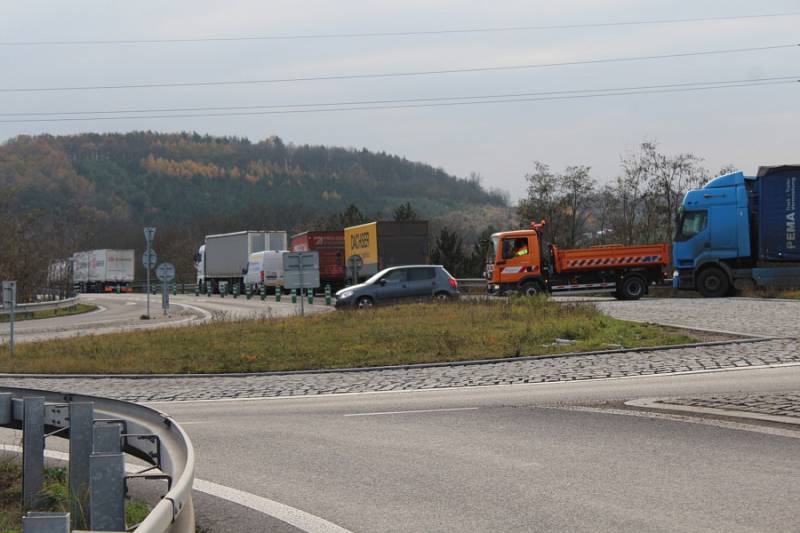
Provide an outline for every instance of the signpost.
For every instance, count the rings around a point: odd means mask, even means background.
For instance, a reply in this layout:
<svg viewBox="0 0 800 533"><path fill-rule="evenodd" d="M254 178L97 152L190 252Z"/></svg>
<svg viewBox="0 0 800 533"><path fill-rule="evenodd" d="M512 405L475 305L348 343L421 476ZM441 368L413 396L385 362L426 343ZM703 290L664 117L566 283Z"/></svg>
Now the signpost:
<svg viewBox="0 0 800 533"><path fill-rule="evenodd" d="M301 316L304 315L304 289L312 289L320 287L319 256L318 252L314 251L312 252L288 252L283 254L284 282L284 287L290 289L300 289L301 312Z"/></svg>
<svg viewBox="0 0 800 533"><path fill-rule="evenodd" d="M357 285L358 281L358 274L359 270L363 267L363 258L359 255L353 255L348 258L348 271L352 273L352 283Z"/></svg>
<svg viewBox="0 0 800 533"><path fill-rule="evenodd" d="M155 253L151 247L154 236L156 231L156 227L144 227L144 234L146 241L146 250L143 256L143 265L146 271L147 279L147 285L146 289L147 297L146 318L150 319L150 270L155 266L157 258Z"/></svg>
<svg viewBox="0 0 800 533"><path fill-rule="evenodd" d="M14 328L16 299L16 281L2 281L2 307L9 310L10 337L9 340L9 354L12 358L14 355Z"/></svg>
<svg viewBox="0 0 800 533"><path fill-rule="evenodd" d="M162 307L164 315L167 315L169 308L169 284L175 277L175 267L170 263L163 263L157 266L156 273L157 279L162 283Z"/></svg>

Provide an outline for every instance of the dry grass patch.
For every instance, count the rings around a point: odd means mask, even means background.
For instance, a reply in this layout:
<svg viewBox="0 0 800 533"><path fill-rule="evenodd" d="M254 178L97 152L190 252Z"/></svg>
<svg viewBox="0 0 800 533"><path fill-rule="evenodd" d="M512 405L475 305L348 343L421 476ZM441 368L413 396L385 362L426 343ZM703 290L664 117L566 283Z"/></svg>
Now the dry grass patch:
<svg viewBox="0 0 800 533"><path fill-rule="evenodd" d="M543 297L532 299L516 298L503 301L464 301L453 303L427 303L379 308L367 311L344 311L306 317L270 318L237 322L215 322L189 327L84 337L18 345L15 358L0 350L0 371L20 373L215 373L300 370L405 364L538 355L623 347L630 348L690 342L694 339L670 328L622 321L603 315L592 306L583 304L559 304Z"/></svg>

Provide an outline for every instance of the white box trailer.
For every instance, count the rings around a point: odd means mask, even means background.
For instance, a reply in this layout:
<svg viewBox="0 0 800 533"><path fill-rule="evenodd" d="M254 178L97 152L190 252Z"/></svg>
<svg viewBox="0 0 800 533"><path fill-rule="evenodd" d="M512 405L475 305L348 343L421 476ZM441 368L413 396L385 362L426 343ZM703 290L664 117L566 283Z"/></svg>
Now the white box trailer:
<svg viewBox="0 0 800 533"><path fill-rule="evenodd" d="M78 286L79 290L94 292L113 289L117 286L127 289L134 280L135 268L135 254L134 250L99 249L74 253L72 257L73 283Z"/></svg>
<svg viewBox="0 0 800 533"><path fill-rule="evenodd" d="M241 231L227 234L208 235L195 258L195 263L197 271L197 282L204 293L207 289L206 284L211 283L213 292L217 290L220 282L225 281L229 290L236 282L243 289L244 276L247 272L250 255L256 252L286 250L288 243L288 234L284 231Z"/></svg>

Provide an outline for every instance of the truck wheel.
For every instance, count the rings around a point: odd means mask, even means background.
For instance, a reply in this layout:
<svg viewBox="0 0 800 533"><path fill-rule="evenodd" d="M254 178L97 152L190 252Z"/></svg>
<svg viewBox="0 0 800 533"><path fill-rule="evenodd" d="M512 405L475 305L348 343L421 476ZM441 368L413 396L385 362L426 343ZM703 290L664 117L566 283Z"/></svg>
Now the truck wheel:
<svg viewBox="0 0 800 533"><path fill-rule="evenodd" d="M637 275L626 277L623 279L622 284L617 294L619 299L626 300L638 300L645 294L647 285L645 280L641 277Z"/></svg>
<svg viewBox="0 0 800 533"><path fill-rule="evenodd" d="M698 275L696 284L698 290L702 296L714 298L722 297L728 294L730 287L730 282L726 273L720 269L715 267L711 267L704 270Z"/></svg>
<svg viewBox="0 0 800 533"><path fill-rule="evenodd" d="M536 282L528 282L522 285L521 290L522 295L530 297L535 297L541 293L541 286Z"/></svg>

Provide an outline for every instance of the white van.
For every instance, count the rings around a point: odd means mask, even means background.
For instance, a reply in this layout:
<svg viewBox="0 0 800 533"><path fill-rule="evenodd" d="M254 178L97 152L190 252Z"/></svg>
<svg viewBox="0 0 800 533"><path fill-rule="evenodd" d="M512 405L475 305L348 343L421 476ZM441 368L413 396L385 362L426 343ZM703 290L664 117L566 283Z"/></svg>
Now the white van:
<svg viewBox="0 0 800 533"><path fill-rule="evenodd" d="M283 286L284 281L283 264L283 254L289 251L263 251L250 254L248 264L247 271L245 275L245 284L251 286L255 291L261 283L268 286Z"/></svg>

